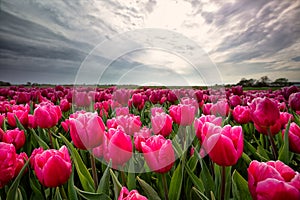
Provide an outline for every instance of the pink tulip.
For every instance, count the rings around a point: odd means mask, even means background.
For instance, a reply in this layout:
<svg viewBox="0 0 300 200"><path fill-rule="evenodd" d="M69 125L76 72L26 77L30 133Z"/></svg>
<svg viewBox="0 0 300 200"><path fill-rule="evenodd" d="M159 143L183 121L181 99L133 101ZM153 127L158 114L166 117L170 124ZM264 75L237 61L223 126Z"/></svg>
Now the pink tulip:
<svg viewBox="0 0 300 200"><path fill-rule="evenodd" d="M284 128L290 119L292 122L294 119L293 115L289 113L285 112L280 112L280 118L281 128Z"/></svg>
<svg viewBox="0 0 300 200"><path fill-rule="evenodd" d="M16 161L16 166L14 174L14 177L17 177L23 167L25 163L28 159L28 157L26 153L23 152L21 153L18 155L17 154ZM27 170L26 168L26 170L25 173Z"/></svg>
<svg viewBox="0 0 300 200"><path fill-rule="evenodd" d="M253 100L249 106L250 108L250 115L253 122L258 126L265 127L269 127L275 124L280 117L280 113L276 103L271 100L268 98L260 98L258 97Z"/></svg>
<svg viewBox="0 0 300 200"><path fill-rule="evenodd" d="M41 184L47 187L56 187L62 185L67 182L71 174L72 170L72 166L69 153L67 148L65 147L67 146L62 146L59 150L51 149L43 151L43 148L35 149L33 152L30 158L30 160L31 164L34 169L36 175Z"/></svg>
<svg viewBox="0 0 300 200"><path fill-rule="evenodd" d="M120 107L115 109L116 113L116 116L127 115L129 115L129 108L127 107Z"/></svg>
<svg viewBox="0 0 300 200"><path fill-rule="evenodd" d="M210 110L213 104L211 103L205 103L207 104L203 104L202 109L203 114L206 115L210 115L211 113L211 111Z"/></svg>
<svg viewBox="0 0 300 200"><path fill-rule="evenodd" d="M176 105L171 105L169 109L169 113L175 123L182 126L187 126L192 124L195 118L196 110L195 106L191 105L180 104Z"/></svg>
<svg viewBox="0 0 300 200"><path fill-rule="evenodd" d="M109 129L109 130L106 136L107 140L106 141L107 143L102 145L106 145L108 147L103 147L104 151L104 157L107 162L112 161L112 165L114 169L115 168L122 167L131 157L133 148L130 136L126 134L122 128L122 127L117 128L119 129Z"/></svg>
<svg viewBox="0 0 300 200"><path fill-rule="evenodd" d="M300 154L300 127L294 122L293 121L290 125L288 136L289 136L289 146L291 151L296 153ZM282 134L284 136L285 129L284 131L283 129Z"/></svg>
<svg viewBox="0 0 300 200"><path fill-rule="evenodd" d="M116 118L111 118L113 119L108 119L106 122L107 128L110 129L111 128L115 128L115 130L118 126L118 124Z"/></svg>
<svg viewBox="0 0 300 200"><path fill-rule="evenodd" d="M229 112L229 108L230 110L227 100L219 100L219 101L211 106L210 111L212 115L216 115L223 116L223 117L228 116Z"/></svg>
<svg viewBox="0 0 300 200"><path fill-rule="evenodd" d="M240 124L245 124L249 123L251 119L250 116L250 110L248 106L241 106L239 105L235 107L234 108L232 112L233 117L236 122Z"/></svg>
<svg viewBox="0 0 300 200"><path fill-rule="evenodd" d="M142 110L144 106L145 103L143 97L141 93L136 93L132 95L132 97L131 102L129 99L129 104L132 103L132 105L135 105L133 106L139 110Z"/></svg>
<svg viewBox="0 0 300 200"><path fill-rule="evenodd" d="M16 121L15 117L17 117L21 124L26 127L28 123L28 112L29 114L28 110L13 110L13 112L8 112L7 115L7 121L10 126L14 128L17 127Z"/></svg>
<svg viewBox="0 0 300 200"><path fill-rule="evenodd" d="M165 137L169 136L172 131L172 124L173 122L171 117L167 114L163 112L161 113L156 113L156 114L151 116L151 118L152 130L154 134L160 134L164 136Z"/></svg>
<svg viewBox="0 0 300 200"><path fill-rule="evenodd" d="M242 105L242 103L243 103L241 98L239 97L241 96L235 95L234 95L230 97L229 100L231 107L236 107L238 105Z"/></svg>
<svg viewBox="0 0 300 200"><path fill-rule="evenodd" d="M62 112L66 112L70 110L71 106L71 102L70 104L67 99L63 99L60 101L60 105L59 105Z"/></svg>
<svg viewBox="0 0 300 200"><path fill-rule="evenodd" d="M5 120L5 115L4 114L0 114L0 127L1 129L3 125Z"/></svg>
<svg viewBox="0 0 300 200"><path fill-rule="evenodd" d="M265 163L254 160L250 164L248 171L248 185L251 195L254 200L260 199L264 200L270 199L274 200L289 199L300 199L300 174L289 167L280 161L270 161Z"/></svg>
<svg viewBox="0 0 300 200"><path fill-rule="evenodd" d="M205 122L209 122L219 126L221 126L222 122L222 118L221 117L217 117L214 115L203 115L199 118L195 119L194 125L195 127L195 132L197 137L201 142L203 141L205 137L202 136L202 129Z"/></svg>
<svg viewBox="0 0 300 200"><path fill-rule="evenodd" d="M100 145L103 141L103 137L105 130L105 126L102 120L95 111L95 113L88 112L78 111L77 112L71 115L69 119L70 131L71 138L74 144L77 148L85 150L86 149L91 149L96 147Z"/></svg>
<svg viewBox="0 0 300 200"><path fill-rule="evenodd" d="M74 104L79 107L85 107L90 106L91 102L91 98L89 97L87 92L75 92L74 99Z"/></svg>
<svg viewBox="0 0 300 200"><path fill-rule="evenodd" d="M296 92L298 93L294 93L289 96L289 102L288 100L290 108L294 110L295 111L300 111L300 92Z"/></svg>
<svg viewBox="0 0 300 200"><path fill-rule="evenodd" d="M135 133L134 136L134 142L136 150L142 153L142 151L141 142L145 142L151 135L151 132L149 128L145 127L143 127L140 131Z"/></svg>
<svg viewBox="0 0 300 200"><path fill-rule="evenodd" d="M241 156L243 152L244 143L243 142L243 134L241 126L236 126L232 127L228 125L221 127L209 122L205 122L202 129L204 139L203 141L202 150L201 154L208 153L213 162L221 166L231 166L236 164L238 160Z"/></svg>
<svg viewBox="0 0 300 200"><path fill-rule="evenodd" d="M20 130L17 128L13 130L7 130L5 134L3 136L3 142L9 143L14 145L16 149L17 150L21 148L25 144L25 140L26 140L25 134L23 130Z"/></svg>
<svg viewBox="0 0 300 200"><path fill-rule="evenodd" d="M134 135L134 133L139 131L141 127L142 123L139 116L137 116L130 114L132 115L125 115L117 116L116 119L116 123L120 126L122 126L126 134L130 135Z"/></svg>
<svg viewBox="0 0 300 200"><path fill-rule="evenodd" d="M254 124L255 127L258 132L265 135L268 135L268 131L270 131L271 135L273 135L273 136L277 134L281 131L281 122L279 118L276 123L273 125L269 127L260 126L256 124Z"/></svg>
<svg viewBox="0 0 300 200"><path fill-rule="evenodd" d="M131 190L130 193L126 187L122 187L119 195L118 200L147 200L147 198L142 195L139 194L137 190Z"/></svg>
<svg viewBox="0 0 300 200"><path fill-rule="evenodd" d="M125 89L117 89L113 94L113 99L117 102L123 106L126 106L127 105L131 95L131 90Z"/></svg>
<svg viewBox="0 0 300 200"><path fill-rule="evenodd" d="M0 184L0 188L2 188L12 179L13 179L15 172L17 160L16 161L17 156L16 151L14 145L5 143L4 142L0 142Z"/></svg>
<svg viewBox="0 0 300 200"><path fill-rule="evenodd" d="M49 128L53 127L57 124L60 119L62 115L61 111L59 106L56 106L52 104L48 103L42 103L38 105L38 106L34 111L34 116L36 124L41 128Z"/></svg>
<svg viewBox="0 0 300 200"><path fill-rule="evenodd" d="M175 154L173 149L171 140L167 139L166 139L161 135L154 135L156 136L152 136L146 140L147 141L141 143L143 153L146 161L150 169L158 173L165 173L169 171L172 167L175 161Z"/></svg>
<svg viewBox="0 0 300 200"><path fill-rule="evenodd" d="M33 128L33 129L37 128L37 125L35 120L34 115L29 114L28 117L28 128Z"/></svg>

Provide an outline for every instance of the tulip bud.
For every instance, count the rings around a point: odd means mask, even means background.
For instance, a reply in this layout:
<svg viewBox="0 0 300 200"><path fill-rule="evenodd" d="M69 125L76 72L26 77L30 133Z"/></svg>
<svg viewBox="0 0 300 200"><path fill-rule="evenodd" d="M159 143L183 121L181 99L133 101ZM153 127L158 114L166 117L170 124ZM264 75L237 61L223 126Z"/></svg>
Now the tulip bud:
<svg viewBox="0 0 300 200"><path fill-rule="evenodd" d="M66 146L62 146L59 150L51 149L43 151L40 147L40 149L35 149L32 154L30 159L36 175L41 184L47 187L56 187L62 185L67 182L71 174L72 170L72 166L69 153L68 152L68 148L67 150Z"/></svg>
<svg viewBox="0 0 300 200"><path fill-rule="evenodd" d="M17 156L16 151L14 145L5 143L4 142L0 142L0 175L1 173L0 180L0 188L2 188L14 177L16 166L16 158Z"/></svg>
<svg viewBox="0 0 300 200"><path fill-rule="evenodd" d="M77 148L85 150L86 149L91 149L101 145L102 141L103 141L103 137L105 130L105 126L102 120L98 115L95 111L95 113L78 111L77 112L71 115L68 122L70 126L70 132L71 138L74 144Z"/></svg>
<svg viewBox="0 0 300 200"><path fill-rule="evenodd" d="M167 139L166 139L161 135L156 135L147 139L146 142L142 142L141 144L143 153L146 161L150 169L158 173L165 173L169 171L172 167L175 161L175 154L173 149L171 140Z"/></svg>
<svg viewBox="0 0 300 200"><path fill-rule="evenodd" d="M17 128L13 130L7 130L5 134L3 136L3 142L9 143L14 145L16 149L17 150L21 148L25 143L26 138L23 130L20 130Z"/></svg>
<svg viewBox="0 0 300 200"><path fill-rule="evenodd" d="M127 188L126 187L122 187L119 195L118 200L147 200L147 198L142 195L139 194L137 190L133 190L129 192Z"/></svg>
<svg viewBox="0 0 300 200"><path fill-rule="evenodd" d="M43 104L41 103L34 111L34 116L36 124L41 128L50 128L56 125L61 117L62 114L59 106L51 105L53 104L47 103Z"/></svg>
<svg viewBox="0 0 300 200"><path fill-rule="evenodd" d="M254 160L250 164L248 170L248 185L251 195L254 200L261 199L274 199L278 200L283 199L300 199L300 187L299 189L300 181L300 174L289 167L280 161L270 161L265 163Z"/></svg>

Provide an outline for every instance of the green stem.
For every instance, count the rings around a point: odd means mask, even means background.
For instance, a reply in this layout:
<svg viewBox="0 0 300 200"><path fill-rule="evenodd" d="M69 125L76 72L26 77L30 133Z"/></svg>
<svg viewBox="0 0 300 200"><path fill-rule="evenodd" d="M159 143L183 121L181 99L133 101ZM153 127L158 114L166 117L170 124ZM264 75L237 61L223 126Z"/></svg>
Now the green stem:
<svg viewBox="0 0 300 200"><path fill-rule="evenodd" d="M164 190L164 192L165 200L169 200L168 197L168 190L166 178L166 174L164 172L162 175L162 179Z"/></svg>
<svg viewBox="0 0 300 200"><path fill-rule="evenodd" d="M59 188L61 196L62 196L62 199L67 200L68 198L63 187L64 186L60 186Z"/></svg>
<svg viewBox="0 0 300 200"><path fill-rule="evenodd" d="M124 171L121 171L121 175L122 183L125 187L126 184L126 179Z"/></svg>
<svg viewBox="0 0 300 200"><path fill-rule="evenodd" d="M48 130L48 134L50 142L50 145L53 150L54 148L54 147L52 139L52 134L49 128Z"/></svg>
<svg viewBox="0 0 300 200"><path fill-rule="evenodd" d="M92 174L93 178L95 191L97 190L98 186L98 179L96 166L95 161L94 155L93 157L92 153L90 153L90 158L92 170Z"/></svg>
<svg viewBox="0 0 300 200"><path fill-rule="evenodd" d="M220 200L224 200L225 196L225 192L226 180L226 168L227 167L223 166L221 168L221 189Z"/></svg>
<svg viewBox="0 0 300 200"><path fill-rule="evenodd" d="M275 161L276 159L277 161L278 155L277 148L274 141L273 135L271 133L270 128L268 128L268 134L272 149L272 153Z"/></svg>

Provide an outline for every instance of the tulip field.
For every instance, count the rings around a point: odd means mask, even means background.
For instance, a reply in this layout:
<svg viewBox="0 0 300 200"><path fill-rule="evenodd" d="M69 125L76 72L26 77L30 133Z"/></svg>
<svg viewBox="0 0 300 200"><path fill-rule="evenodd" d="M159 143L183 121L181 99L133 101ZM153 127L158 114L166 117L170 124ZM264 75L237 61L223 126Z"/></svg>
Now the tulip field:
<svg viewBox="0 0 300 200"><path fill-rule="evenodd" d="M80 199L144 200L215 199L219 200L276 199L300 200L300 89L295 86L285 87L274 90L247 90L241 86L233 86L229 88L187 88L177 89L146 87L139 87L135 89L112 87L70 87L57 85L52 87L36 87L12 86L0 88L0 200L63 199L75 200Z"/></svg>

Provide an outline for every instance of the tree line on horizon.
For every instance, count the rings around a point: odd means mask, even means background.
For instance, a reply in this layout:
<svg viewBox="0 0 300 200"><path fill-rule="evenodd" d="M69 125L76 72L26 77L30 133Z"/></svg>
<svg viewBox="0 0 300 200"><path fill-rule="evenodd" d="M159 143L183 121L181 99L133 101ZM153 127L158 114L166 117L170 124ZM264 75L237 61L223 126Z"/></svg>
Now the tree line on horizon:
<svg viewBox="0 0 300 200"><path fill-rule="evenodd" d="M267 76L262 76L261 78L257 79L250 78L250 79L243 78L237 83L232 85L240 85L246 87L280 87L289 86L293 84L294 83L290 82L287 78L278 78L274 81L273 81ZM20 85L29 86L43 86L47 85L48 86L53 84L44 84L27 82L26 84L22 84ZM11 86L16 84L9 83L11 82L0 81L0 86ZM106 85L109 86L114 86L113 84L111 85ZM229 86L231 85L226 85Z"/></svg>

